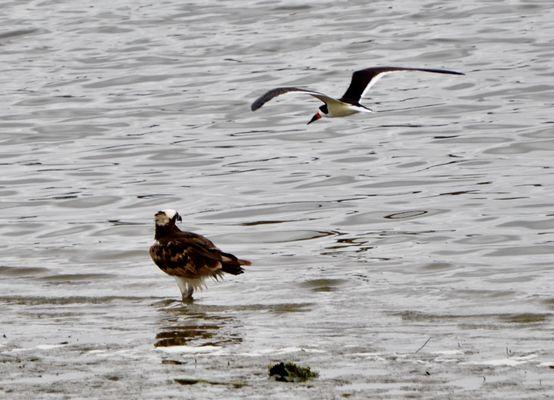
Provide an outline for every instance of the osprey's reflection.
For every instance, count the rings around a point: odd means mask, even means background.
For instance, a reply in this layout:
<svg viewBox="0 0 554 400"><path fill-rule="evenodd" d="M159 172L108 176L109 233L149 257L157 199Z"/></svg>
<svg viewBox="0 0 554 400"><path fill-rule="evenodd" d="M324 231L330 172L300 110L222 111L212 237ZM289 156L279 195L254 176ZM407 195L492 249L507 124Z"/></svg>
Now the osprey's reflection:
<svg viewBox="0 0 554 400"><path fill-rule="evenodd" d="M223 307L190 304L160 309L162 313L162 318L161 323L155 338L154 347L159 348L178 346L184 346L199 347L216 346L221 347L229 345L241 343L240 326L234 317L228 315L224 315L224 311Z"/></svg>

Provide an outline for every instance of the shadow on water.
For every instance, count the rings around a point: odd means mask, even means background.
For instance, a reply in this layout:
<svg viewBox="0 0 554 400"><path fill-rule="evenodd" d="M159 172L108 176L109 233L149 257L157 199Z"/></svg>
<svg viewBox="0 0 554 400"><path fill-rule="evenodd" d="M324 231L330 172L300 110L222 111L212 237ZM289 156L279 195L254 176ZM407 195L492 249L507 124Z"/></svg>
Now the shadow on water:
<svg viewBox="0 0 554 400"><path fill-rule="evenodd" d="M519 326L523 328L527 325L536 324L545 324L548 320L552 318L552 314L548 313L527 313L529 312L517 313L489 314L442 314L426 313L418 311L405 311L392 313L394 315L400 316L403 321L411 322L424 321L448 321L456 323L462 329L474 329L478 327L481 329L505 329L505 324Z"/></svg>
<svg viewBox="0 0 554 400"><path fill-rule="evenodd" d="M349 282L345 279L336 279L323 278L317 279L307 280L299 284L302 287L307 288L314 292L333 292L339 290L339 287Z"/></svg>

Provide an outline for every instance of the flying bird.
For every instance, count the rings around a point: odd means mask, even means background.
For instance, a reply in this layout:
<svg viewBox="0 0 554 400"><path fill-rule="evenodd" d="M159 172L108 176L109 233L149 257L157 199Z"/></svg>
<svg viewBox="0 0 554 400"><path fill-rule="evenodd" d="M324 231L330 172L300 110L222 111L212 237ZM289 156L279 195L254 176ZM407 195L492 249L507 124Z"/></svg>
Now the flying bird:
<svg viewBox="0 0 554 400"><path fill-rule="evenodd" d="M309 124L323 117L343 117L362 112L372 112L372 110L360 104L360 100L377 81L383 76L392 72L409 71L414 71L458 75L464 75L463 73L449 70L439 69L399 67L370 67L353 73L350 85L341 98L337 99L316 91L293 87L281 87L270 90L254 101L251 106L251 110L255 111L260 108L266 103L275 97L291 92L299 92L311 95L324 103L310 120Z"/></svg>
<svg viewBox="0 0 554 400"><path fill-rule="evenodd" d="M226 273L237 275L244 273L243 265L251 265L250 261L239 259L233 255L220 250L209 240L203 236L190 232L181 231L176 225L176 221L182 221L181 216L174 210L168 209L159 211L155 215L155 231L154 244L149 248L149 253L154 263L164 272L174 277L181 292L183 302L191 302L193 292L204 287L204 280L211 277L218 280Z"/></svg>

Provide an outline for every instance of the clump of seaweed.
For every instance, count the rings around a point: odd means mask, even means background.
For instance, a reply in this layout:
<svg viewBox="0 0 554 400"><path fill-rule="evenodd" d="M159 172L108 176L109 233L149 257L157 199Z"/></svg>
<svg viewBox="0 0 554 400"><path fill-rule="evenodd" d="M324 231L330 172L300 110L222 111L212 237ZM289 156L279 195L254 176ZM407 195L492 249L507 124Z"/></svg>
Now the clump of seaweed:
<svg viewBox="0 0 554 400"><path fill-rule="evenodd" d="M280 362L272 366L269 366L269 376L274 378L275 380L283 382L304 382L317 377L318 373L313 371L308 367L303 367L299 366L292 362Z"/></svg>

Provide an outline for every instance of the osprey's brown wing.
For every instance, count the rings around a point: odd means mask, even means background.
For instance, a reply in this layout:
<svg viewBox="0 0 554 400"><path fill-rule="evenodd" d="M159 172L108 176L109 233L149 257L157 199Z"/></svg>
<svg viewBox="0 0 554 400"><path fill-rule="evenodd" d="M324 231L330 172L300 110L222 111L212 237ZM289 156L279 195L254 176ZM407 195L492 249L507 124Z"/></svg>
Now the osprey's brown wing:
<svg viewBox="0 0 554 400"><path fill-rule="evenodd" d="M177 232L170 237L161 239L150 248L150 256L157 266L165 272L170 275L180 276L188 278L196 278L207 275L218 276L221 272L225 272L236 275L244 272L240 265L250 265L248 261L238 259L232 255L221 251L209 240L203 236L188 232Z"/></svg>
<svg viewBox="0 0 554 400"><path fill-rule="evenodd" d="M252 103L251 108L252 111L255 111L260 108L266 103L272 99L278 96L291 92L299 92L303 93L308 94L320 100L324 103L326 103L337 100L324 94L310 90L293 87L281 87L270 90L258 98Z"/></svg>

